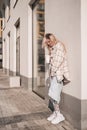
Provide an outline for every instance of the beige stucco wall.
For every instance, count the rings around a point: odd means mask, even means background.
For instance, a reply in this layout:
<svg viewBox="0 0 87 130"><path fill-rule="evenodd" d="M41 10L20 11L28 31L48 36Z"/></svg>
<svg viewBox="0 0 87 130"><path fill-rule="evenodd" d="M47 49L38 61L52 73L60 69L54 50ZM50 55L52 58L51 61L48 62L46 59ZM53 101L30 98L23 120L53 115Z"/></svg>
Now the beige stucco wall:
<svg viewBox="0 0 87 130"><path fill-rule="evenodd" d="M80 11L81 7L80 6L80 0L46 0L46 10L45 15L46 13L45 19L45 23L46 33L49 32L54 33L58 39L65 43L67 49L68 57L70 72L71 80L71 84L70 84L63 89L64 93L66 93L77 98L81 99L81 27L80 18L81 20Z"/></svg>

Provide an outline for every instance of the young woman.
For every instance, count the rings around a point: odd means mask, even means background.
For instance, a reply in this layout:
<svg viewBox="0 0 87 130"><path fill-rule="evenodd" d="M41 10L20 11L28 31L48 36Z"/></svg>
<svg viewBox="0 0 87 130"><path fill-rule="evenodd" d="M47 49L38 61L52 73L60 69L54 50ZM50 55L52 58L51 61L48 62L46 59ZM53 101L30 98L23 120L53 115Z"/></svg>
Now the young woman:
<svg viewBox="0 0 87 130"><path fill-rule="evenodd" d="M49 122L50 120L52 124L58 124L60 122L65 120L64 116L60 113L59 105L60 101L60 97L63 86L63 80L66 79L68 80L66 81L70 81L69 74L68 66L67 63L66 52L65 45L63 43L56 39L56 38L53 34L49 33L45 34L43 41L43 47L47 47L49 51L50 59L49 63L50 81L50 85L48 94L52 101L54 106L54 111L47 119Z"/></svg>

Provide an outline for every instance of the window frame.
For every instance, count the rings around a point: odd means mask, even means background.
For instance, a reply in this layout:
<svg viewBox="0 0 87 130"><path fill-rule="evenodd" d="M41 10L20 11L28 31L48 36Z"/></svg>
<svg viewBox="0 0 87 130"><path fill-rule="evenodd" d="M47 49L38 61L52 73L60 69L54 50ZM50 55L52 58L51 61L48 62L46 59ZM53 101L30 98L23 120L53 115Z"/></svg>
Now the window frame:
<svg viewBox="0 0 87 130"><path fill-rule="evenodd" d="M11 0L9 0L9 4L8 8L7 12L8 10L7 14L8 12L7 16L8 14L7 23L9 21L11 14Z"/></svg>
<svg viewBox="0 0 87 130"><path fill-rule="evenodd" d="M14 5L13 3L13 7L14 9L16 5L18 1L18 0L15 0L13 1Z"/></svg>

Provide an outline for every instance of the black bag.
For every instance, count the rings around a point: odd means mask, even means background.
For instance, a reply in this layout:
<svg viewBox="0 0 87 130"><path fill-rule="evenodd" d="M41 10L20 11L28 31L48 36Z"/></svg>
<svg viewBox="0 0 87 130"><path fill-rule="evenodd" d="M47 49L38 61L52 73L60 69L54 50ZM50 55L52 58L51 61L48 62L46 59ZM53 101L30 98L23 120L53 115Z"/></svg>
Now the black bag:
<svg viewBox="0 0 87 130"><path fill-rule="evenodd" d="M68 84L69 83L71 82L64 77L66 76L62 76L65 78L61 81L63 81L63 84L64 86Z"/></svg>
<svg viewBox="0 0 87 130"><path fill-rule="evenodd" d="M53 112L54 111L54 107L53 103L51 99L49 99L48 108Z"/></svg>

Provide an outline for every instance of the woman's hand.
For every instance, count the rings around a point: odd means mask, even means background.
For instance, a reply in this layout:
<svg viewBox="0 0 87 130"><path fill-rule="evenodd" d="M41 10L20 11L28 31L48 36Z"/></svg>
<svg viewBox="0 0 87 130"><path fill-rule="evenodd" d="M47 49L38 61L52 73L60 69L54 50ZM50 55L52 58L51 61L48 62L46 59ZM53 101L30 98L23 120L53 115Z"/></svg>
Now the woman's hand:
<svg viewBox="0 0 87 130"><path fill-rule="evenodd" d="M44 37L42 41L42 47L43 49L46 45L46 38Z"/></svg>

